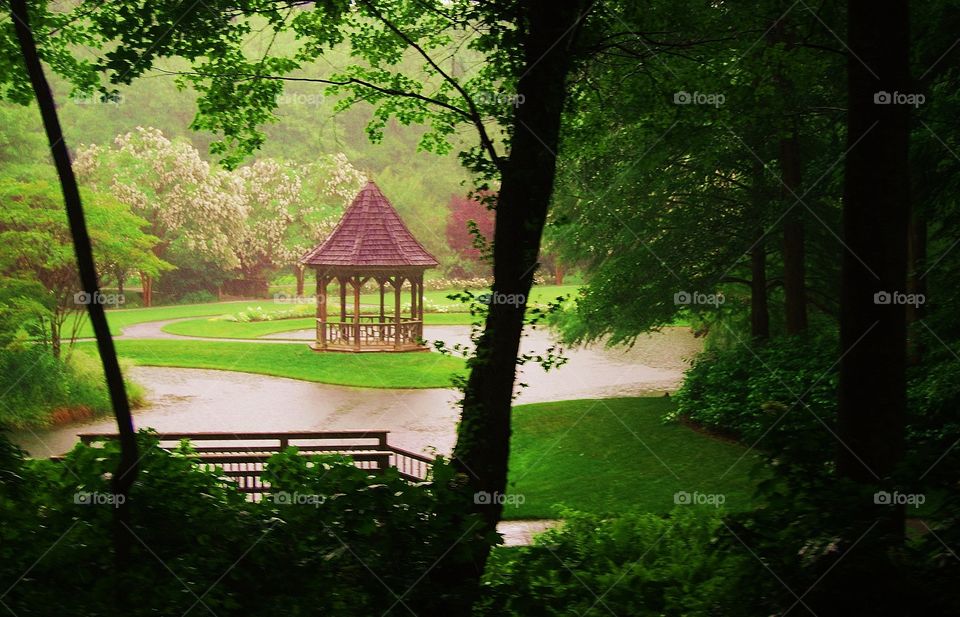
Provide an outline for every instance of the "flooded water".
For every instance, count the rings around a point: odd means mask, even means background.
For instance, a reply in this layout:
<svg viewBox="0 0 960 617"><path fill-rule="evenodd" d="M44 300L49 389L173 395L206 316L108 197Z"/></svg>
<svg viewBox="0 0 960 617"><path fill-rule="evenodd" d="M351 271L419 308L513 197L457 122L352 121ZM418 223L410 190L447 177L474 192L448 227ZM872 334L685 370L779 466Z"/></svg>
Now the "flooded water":
<svg viewBox="0 0 960 617"><path fill-rule="evenodd" d="M135 425L169 432L230 431L288 431L364 429L390 430L389 443L418 452L433 448L447 455L453 448L459 411L456 406L457 392L451 389L414 389L392 390L335 386L274 377L214 370L149 367L135 367L129 376L147 389L147 406L135 411ZM520 392L517 404L583 398L661 394L676 389L688 362L702 346L685 328L669 328L639 340L633 349L606 349L599 345L567 350L568 364L548 372L533 363L523 367L518 381L530 384ZM21 431L11 434L14 440L36 457L63 453L72 447L78 433L116 431L111 418L66 425L40 431ZM468 342L468 328L460 326L437 326L425 328L425 338L442 340L449 345ZM538 329L525 335L521 349L526 352L543 353L553 342L548 332ZM312 332L277 335L289 338L309 337Z"/></svg>

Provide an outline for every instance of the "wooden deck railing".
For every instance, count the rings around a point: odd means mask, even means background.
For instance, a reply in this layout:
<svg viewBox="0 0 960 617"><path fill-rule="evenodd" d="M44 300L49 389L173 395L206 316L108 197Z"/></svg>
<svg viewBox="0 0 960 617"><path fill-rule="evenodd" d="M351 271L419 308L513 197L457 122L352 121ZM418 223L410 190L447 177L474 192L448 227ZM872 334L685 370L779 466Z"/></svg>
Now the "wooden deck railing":
<svg viewBox="0 0 960 617"><path fill-rule="evenodd" d="M428 479L433 460L429 457L389 445L387 440L388 431L299 432L256 432L234 433L207 432L191 433L158 433L161 448L175 449L183 439L189 440L202 467L219 469L222 476L236 483L240 491L255 496L270 492L270 487L261 478L265 462L274 454L294 445L301 454L339 454L350 456L356 466L374 473L381 473L390 467L395 467L402 478L412 482L420 482ZM84 433L79 435L81 442L87 445L117 438L117 434Z"/></svg>

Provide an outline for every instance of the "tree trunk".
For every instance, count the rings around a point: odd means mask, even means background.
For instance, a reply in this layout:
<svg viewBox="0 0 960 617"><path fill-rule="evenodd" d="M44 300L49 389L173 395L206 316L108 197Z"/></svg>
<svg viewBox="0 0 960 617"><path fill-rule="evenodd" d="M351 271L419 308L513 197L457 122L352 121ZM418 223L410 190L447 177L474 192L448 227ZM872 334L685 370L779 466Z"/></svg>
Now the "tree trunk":
<svg viewBox="0 0 960 617"><path fill-rule="evenodd" d="M767 207L765 186L763 182L765 169L763 163L759 160L754 160L752 167L752 183L750 195L750 207L754 220L758 221L754 243L750 251L751 273L751 335L753 339L762 341L769 338L769 314L766 263L766 233L763 227Z"/></svg>
<svg viewBox="0 0 960 617"><path fill-rule="evenodd" d="M801 167L798 137L795 128L790 136L780 141L780 160L782 179L784 186L783 196L790 209L784 218L783 241L786 332L791 335L803 332L807 327L807 307L805 273L805 240L803 204L794 203L801 194Z"/></svg>
<svg viewBox="0 0 960 617"><path fill-rule="evenodd" d="M841 339L844 356L840 364L840 436L857 457L843 447L839 452L839 472L864 483L888 476L902 455L905 396L905 306L895 301L884 303L878 294L903 293L906 284L907 234L909 219L909 171L908 167L909 113L907 105L874 104L874 92L909 92L908 63L907 2L890 2L882 12L866 0L849 0L849 39L853 54L848 62L849 112L848 117L848 145L861 140L847 155L843 211L843 230L846 249L843 253L841 303ZM860 62L865 62L880 79L876 79Z"/></svg>
<svg viewBox="0 0 960 617"><path fill-rule="evenodd" d="M925 275L926 271L927 249L927 227L926 218L919 204L912 204L913 210L911 214L908 235L908 269L907 292L917 298L922 299L922 303L906 304L906 316L908 331L908 343L907 347L908 363L912 366L919 365L922 361L924 352L920 329L917 323L924 318L927 292L927 287Z"/></svg>
<svg viewBox="0 0 960 617"><path fill-rule="evenodd" d="M296 286L296 297L303 297L304 291L304 284L305 270L304 266L298 264L295 266Z"/></svg>
<svg viewBox="0 0 960 617"><path fill-rule="evenodd" d="M796 96L795 87L789 73L779 59L775 65L773 78L788 114L781 129L785 133L779 140L779 160L782 189L781 193L786 210L783 220L783 247L786 332L791 335L803 332L807 327L805 268L804 205L798 202L801 193L802 170L797 112L793 107ZM773 44L783 44L787 54L795 46L794 33L790 30L785 13L769 29L768 41Z"/></svg>
<svg viewBox="0 0 960 617"><path fill-rule="evenodd" d="M503 163L495 224L493 296L529 297L556 170L556 154L570 62L570 47L583 9L581 2L559 3L537 0L523 4L527 23L522 45L525 61L518 84L517 99L525 102L517 106L509 158ZM482 517L484 528L476 530L483 535L494 532L502 511L502 503L497 502L506 487L511 421L510 415L516 370L516 362L523 323L525 307L502 303L491 303L464 393L463 409L453 461L469 478L469 487L474 493L471 505ZM474 557L473 572L462 573L466 577L479 578L486 563L487 550Z"/></svg>
<svg viewBox="0 0 960 617"><path fill-rule="evenodd" d="M901 104L876 104L876 92L910 92L908 6L905 0L884 3L882 11L870 0L848 0L848 145L843 202L843 235L845 244L841 269L840 331L843 356L840 361L837 470L840 475L864 485L888 487L904 451L906 332L905 307L895 296L905 291L907 263L907 233L909 221L909 107ZM873 524L871 546L856 549L871 552L859 556L860 563L872 563L869 573L846 572L843 565L832 575L839 590L829 602L832 614L902 615L906 613L898 570L889 560L891 551L904 535L904 513L902 507L883 505L870 506L862 501L853 503L853 513L864 513L857 526ZM864 499L861 493L853 492L854 499Z"/></svg>
<svg viewBox="0 0 960 617"><path fill-rule="evenodd" d="M90 238L87 229L79 191L58 117L52 92L45 77L31 29L25 0L10 0L13 22L25 64L40 111L63 193L81 283L84 291L92 298L98 298L100 294ZM138 456L134 428L123 380L102 303L91 301L86 305L94 331L120 436L121 458L119 466L113 477L113 487L119 505L115 508L113 535L118 574L122 574L129 561L133 539L130 532L129 490L136 478ZM118 589L119 605L123 609L125 589L121 585Z"/></svg>
<svg viewBox="0 0 960 617"><path fill-rule="evenodd" d="M57 359L61 358L62 341L61 334L61 322L56 314L51 319L50 323L51 343L51 349L53 357Z"/></svg>
<svg viewBox="0 0 960 617"><path fill-rule="evenodd" d="M769 338L769 319L766 268L766 248L763 239L764 232L762 228L758 230L758 237L751 251L751 335L754 340L765 340Z"/></svg>
<svg viewBox="0 0 960 617"><path fill-rule="evenodd" d="M141 280L142 296L142 305L145 307L152 307L152 278L148 275L141 272L140 276Z"/></svg>
<svg viewBox="0 0 960 617"><path fill-rule="evenodd" d="M565 272L563 267L558 258L555 262L554 270L555 278L555 284L559 286L564 284L563 283Z"/></svg>

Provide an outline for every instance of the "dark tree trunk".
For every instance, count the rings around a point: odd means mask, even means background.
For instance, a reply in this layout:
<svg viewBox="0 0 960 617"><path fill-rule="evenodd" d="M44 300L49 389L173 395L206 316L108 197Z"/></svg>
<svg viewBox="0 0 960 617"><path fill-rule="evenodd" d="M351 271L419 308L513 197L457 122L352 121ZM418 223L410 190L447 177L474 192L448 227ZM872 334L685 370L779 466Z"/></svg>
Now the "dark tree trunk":
<svg viewBox="0 0 960 617"><path fill-rule="evenodd" d="M503 163L494 234L494 294L528 298L536 268L542 232L553 187L560 127L573 41L585 2L558 3L537 0L522 4L527 27L523 39L524 66L518 85L517 98L525 102L517 106L509 158ZM471 505L482 517L484 528L476 531L486 534L494 531L501 515L503 505L497 502L496 495L503 495L506 489L511 423L511 407L516 371L516 365L525 307L502 303L491 303L465 390L462 415L453 462L468 476L471 493L488 495L489 499L475 498ZM463 573L464 577L479 577L485 565L487 551L474 557L472 572Z"/></svg>
<svg viewBox="0 0 960 617"><path fill-rule="evenodd" d="M792 107L796 98L795 87L788 71L779 60L772 75L779 94L789 115L783 119L784 136L779 139L779 161L784 205L787 209L783 219L783 247L785 307L785 325L787 334L798 334L807 329L807 307L805 273L805 258L804 205L798 202L801 193L802 170L797 113ZM768 36L769 42L776 45L784 45L787 52L795 46L794 34L788 26L787 14L782 14L770 28Z"/></svg>
<svg viewBox="0 0 960 617"><path fill-rule="evenodd" d="M83 289L92 299L100 296L91 243L84 216L80 195L69 157L68 151L57 115L55 101L43 71L29 22L27 7L24 0L10 0L14 24L24 61L40 111L62 190L75 251L80 279ZM136 476L138 456L134 428L123 380L102 303L90 301L87 306L103 365L106 380L119 431L121 447L121 462L113 478L113 490L120 498L114 516L114 542L119 574L128 562L133 539L130 532L129 490Z"/></svg>
<svg viewBox="0 0 960 617"><path fill-rule="evenodd" d="M766 197L763 181L765 169L761 161L755 160L752 167L752 184L750 196L750 203L752 214L758 222L755 234L755 240L750 252L751 270L751 335L754 340L765 340L769 338L769 323L768 286L766 268L766 233L763 227L764 215L767 208Z"/></svg>
<svg viewBox="0 0 960 617"><path fill-rule="evenodd" d="M769 338L769 319L766 268L766 248L763 239L764 230L760 229L756 243L751 250L751 334L754 339L765 340Z"/></svg>
<svg viewBox="0 0 960 617"><path fill-rule="evenodd" d="M799 334L807 329L807 306L805 272L805 238L803 205L795 202L801 194L801 165L798 139L795 129L789 137L780 141L780 159L782 179L784 186L784 198L790 209L784 218L783 239L784 278L786 330L788 334Z"/></svg>
<svg viewBox="0 0 960 617"><path fill-rule="evenodd" d="M909 111L906 105L875 103L876 92L910 92L908 6L905 0L884 3L882 10L870 0L848 0L848 145L843 202L843 227L844 247L841 270L840 332L843 357L840 361L837 461L839 475L866 486L864 492L852 492L851 513L861 515L850 522L869 531L871 537L858 547L857 562L871 564L868 571L843 563L831 575L829 586L837 590L826 604L828 615L868 614L882 616L906 615L902 575L891 559L905 532L903 507L870 504L865 493L878 486L890 487L892 475L904 456L905 410L906 321L904 305L891 297L905 292L907 264L907 233L909 222Z"/></svg>
<svg viewBox="0 0 960 617"><path fill-rule="evenodd" d="M903 293L906 284L907 234L909 219L909 114L907 105L873 103L876 91L909 92L908 62L907 2L889 2L881 12L868 0L849 0L849 44L853 52L848 62L849 111L848 116L848 142L852 150L847 154L843 210L844 250L841 275L841 340L844 356L840 363L839 435L848 448L839 449L839 472L853 479L868 482L888 476L902 457L905 393L905 312L903 304L875 302L875 293Z"/></svg>
<svg viewBox="0 0 960 617"><path fill-rule="evenodd" d="M907 292L918 298L922 298L922 303L906 305L906 315L908 331L908 363L913 366L919 365L922 361L924 352L920 327L918 322L924 318L927 288L925 275L926 271L927 249L927 225L926 218L919 204L912 204L913 209L910 219L908 246L908 269Z"/></svg>

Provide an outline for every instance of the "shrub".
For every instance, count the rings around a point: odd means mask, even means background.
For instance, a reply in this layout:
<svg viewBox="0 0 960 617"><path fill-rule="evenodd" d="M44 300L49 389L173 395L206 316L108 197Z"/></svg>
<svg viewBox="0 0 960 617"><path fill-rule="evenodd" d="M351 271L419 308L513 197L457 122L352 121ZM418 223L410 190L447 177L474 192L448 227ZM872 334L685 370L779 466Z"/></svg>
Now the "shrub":
<svg viewBox="0 0 960 617"><path fill-rule="evenodd" d="M75 349L66 360L58 360L40 345L21 349L0 349L0 426L17 427L43 426L49 424L57 413L66 417L97 415L110 413L112 408L99 359ZM128 381L127 390L132 406L142 403L143 392L140 387Z"/></svg>
<svg viewBox="0 0 960 617"><path fill-rule="evenodd" d="M739 554L725 556L714 549L717 532L721 527L719 516L695 509L678 509L666 517L645 513L627 513L611 519L575 512L564 512L565 524L538 537L534 546L495 550L491 557L484 579L478 616L578 615L693 616L718 614L713 610L721 598L724 579L742 558Z"/></svg>
<svg viewBox="0 0 960 617"><path fill-rule="evenodd" d="M279 310L267 311L260 306L250 307L243 311L221 317L222 320L242 323L253 322L269 321L312 316L316 310L312 304L297 304L287 308Z"/></svg>
<svg viewBox="0 0 960 617"><path fill-rule="evenodd" d="M3 602L18 614L120 615L109 608L116 588L123 583L136 601L122 615L179 615L200 610L224 617L258 615L379 615L389 613L440 614L441 606L465 595L451 581L438 582L484 540L469 534L477 521L456 511L465 498L455 492L452 469L440 460L435 467L435 482L412 484L400 479L395 470L374 476L338 456L300 457L293 448L269 459L267 475L277 495L280 491L318 498L304 503L266 498L256 503L247 500L228 482L196 464L187 445L172 453L159 449L154 435L140 432L141 468L129 499L135 540L129 567L119 575L114 567L110 532L114 508L109 503L111 474L119 460L117 443L96 447L77 445L61 462L9 460L0 448L0 463L16 467L19 489L0 483L0 580L16 582L25 570L31 573L7 591Z"/></svg>
<svg viewBox="0 0 960 617"><path fill-rule="evenodd" d="M202 304L216 302L220 299L216 295L206 290L201 290L197 291L192 291L185 293L176 300L176 304Z"/></svg>
<svg viewBox="0 0 960 617"><path fill-rule="evenodd" d="M682 418L716 432L732 436L795 463L818 465L831 458L832 451L824 446L824 423L833 430L836 419L836 393L839 367L833 361L839 354L835 336L810 334L775 339L748 349L740 345L703 353L694 362L676 396L677 407L671 419Z"/></svg>

